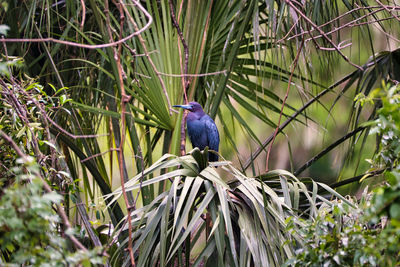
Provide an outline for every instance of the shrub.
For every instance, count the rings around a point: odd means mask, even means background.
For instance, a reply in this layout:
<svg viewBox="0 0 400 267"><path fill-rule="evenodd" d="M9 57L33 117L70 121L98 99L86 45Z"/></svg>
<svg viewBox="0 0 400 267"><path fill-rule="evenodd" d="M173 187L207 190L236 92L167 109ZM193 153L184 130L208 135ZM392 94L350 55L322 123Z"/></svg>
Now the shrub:
<svg viewBox="0 0 400 267"><path fill-rule="evenodd" d="M377 187L358 204L356 208L351 208L347 204L338 202L333 206L324 206L320 208L319 214L315 220L301 220L306 226L296 232L305 239L304 246L298 249L296 256L286 262L286 265L297 266L398 266L400 262L400 172L399 164L400 148L400 99L399 86L392 86L383 84L382 88L372 91L368 97L362 96L357 97L358 102L362 105L366 103L373 103L378 106L376 119L369 124L372 125L371 134L377 134L380 141L377 152L371 162L371 170L386 168L384 175L386 181ZM298 223L292 219L291 225ZM292 232L295 228L289 227Z"/></svg>

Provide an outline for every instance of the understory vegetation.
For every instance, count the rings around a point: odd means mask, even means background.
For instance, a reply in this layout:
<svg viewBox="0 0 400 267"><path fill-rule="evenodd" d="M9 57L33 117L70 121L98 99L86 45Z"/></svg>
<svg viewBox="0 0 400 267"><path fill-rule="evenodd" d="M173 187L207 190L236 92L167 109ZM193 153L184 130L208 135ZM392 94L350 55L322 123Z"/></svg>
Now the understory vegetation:
<svg viewBox="0 0 400 267"><path fill-rule="evenodd" d="M121 1L47 1L0 0L0 266L398 266L400 262L400 65L398 4L394 1L305 1L304 6L296 1L258 1L254 0L208 1ZM186 140L185 113L172 106L196 100L217 124L221 139L218 162L208 162L208 148L201 151Z"/></svg>

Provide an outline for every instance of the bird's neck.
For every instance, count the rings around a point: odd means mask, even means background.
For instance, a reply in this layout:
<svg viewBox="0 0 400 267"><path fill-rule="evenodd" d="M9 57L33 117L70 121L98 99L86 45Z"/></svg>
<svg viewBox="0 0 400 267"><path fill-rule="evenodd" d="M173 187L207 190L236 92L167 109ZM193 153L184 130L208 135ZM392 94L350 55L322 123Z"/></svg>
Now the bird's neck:
<svg viewBox="0 0 400 267"><path fill-rule="evenodd" d="M187 120L191 121L196 120L198 120L205 114L203 110L203 112L198 112L198 111L196 112L190 112L187 117Z"/></svg>

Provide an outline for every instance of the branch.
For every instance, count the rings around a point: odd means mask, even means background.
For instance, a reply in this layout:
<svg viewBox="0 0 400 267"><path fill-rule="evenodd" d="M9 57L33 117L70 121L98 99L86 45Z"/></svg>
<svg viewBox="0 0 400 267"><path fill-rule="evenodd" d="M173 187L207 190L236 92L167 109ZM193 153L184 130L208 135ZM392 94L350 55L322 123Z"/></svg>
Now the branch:
<svg viewBox="0 0 400 267"><path fill-rule="evenodd" d="M348 26L356 22L365 18L381 11L383 11L383 8L379 8L379 9L372 11L369 13L364 15L344 24L337 28L331 31L324 33L327 34L331 34ZM354 9L353 9L323 24L319 25L320 28L326 26L343 17L361 9L375 8L373 7L359 7ZM313 28L313 29L296 34L288 38L287 40L291 40L292 39L306 34L310 34L317 29ZM321 35L317 36L313 38L318 38L323 36ZM307 39L306 42L308 41Z"/></svg>
<svg viewBox="0 0 400 267"><path fill-rule="evenodd" d="M159 72L157 72L161 75L171 77L184 77L182 78L189 77L201 77L217 75L222 74L227 75L227 70L221 70L223 71L218 71L209 73L197 74L187 74L189 73L181 74L170 74ZM187 102L187 99L186 100Z"/></svg>
<svg viewBox="0 0 400 267"><path fill-rule="evenodd" d="M389 13L397 20L400 22L400 18L395 14L393 13L392 15L392 11L394 8L389 9L389 6L387 6L382 3L378 0L374 0Z"/></svg>
<svg viewBox="0 0 400 267"><path fill-rule="evenodd" d="M185 59L184 60L184 72L182 77L183 89L183 97L185 101L186 105L188 103L187 92L189 85L188 67L189 61L189 51L188 46L183 36L182 32L176 19L175 13L173 5L172 0L169 0L169 5L173 24L176 29L181 42L184 48ZM180 142L181 146L180 147L181 155L185 155L186 139L186 135L185 128L187 112L184 111L184 112L181 123L181 137L180 135L181 140ZM180 46L178 42L179 51L180 53Z"/></svg>
<svg viewBox="0 0 400 267"><path fill-rule="evenodd" d="M363 126L359 126L359 127L348 133L344 136L340 138L336 141L327 147L322 151L312 158L302 166L294 172L294 175L297 176L316 161L343 142L349 138L353 136L357 133L367 128Z"/></svg>
<svg viewBox="0 0 400 267"><path fill-rule="evenodd" d="M34 39L26 38L28 39L22 38L6 38L2 39L2 42L9 43L23 43L27 42L34 43L40 42L39 43L43 42L65 44L64 45L77 47L89 49L98 49L117 46L136 36L140 36L140 34L149 28L153 21L152 17L147 11L147 10L142 7L139 0L131 0L144 14L148 19L147 24L141 29L135 28L135 32L115 42L97 45L81 44L69 41L67 41L51 38L32 38Z"/></svg>
<svg viewBox="0 0 400 267"><path fill-rule="evenodd" d="M122 41L118 46L118 48L113 48L114 53L114 57L116 61L118 72L118 81L120 85L121 91L121 138L119 146L117 149L119 153L118 162L119 162L120 178L121 186L124 200L127 208L128 230L128 248L130 260L132 266L136 266L133 252L132 243L132 230L131 207L133 204L128 198L125 187L124 171L124 167L123 162L124 156L123 149L125 138L126 103L128 103L131 97L126 94L124 85L123 76L123 70L121 62L122 46ZM123 38L122 37L123 29L125 18L123 7L125 5L120 1L119 3L113 2L118 7L120 15L120 28L119 39ZM109 12L106 12L106 17L108 24L108 31L110 40L112 40L112 35L111 31L110 24ZM108 4L108 0L105 0L105 8L109 11Z"/></svg>
<svg viewBox="0 0 400 267"><path fill-rule="evenodd" d="M184 96L187 103L187 97L186 93L189 86L189 80L187 75L188 73L189 55L189 51L188 46L183 36L182 32L176 19L175 13L173 5L172 0L169 0L169 3L172 21L174 26L177 30L178 35L181 41L184 48L185 59L184 60L184 76L182 76L183 83L184 87Z"/></svg>
<svg viewBox="0 0 400 267"><path fill-rule="evenodd" d="M379 22L393 19L393 17L385 18L369 21L368 21L357 23L356 22L364 18L365 17L372 15L372 14L377 12L379 10L375 11L374 11L366 15L360 17L347 23L340 26L330 31L325 33L325 34L329 35L333 33L337 32L345 28L350 27L363 26L361 25L373 24ZM312 38L316 38L315 39L323 37L322 35L318 35L313 37ZM298 34L300 35L305 34L306 32L302 33ZM306 39L306 42L308 42L311 38L308 39ZM291 39L290 37L288 40Z"/></svg>
<svg viewBox="0 0 400 267"><path fill-rule="evenodd" d="M297 66L298 60L304 44L304 37L303 39L298 50L294 61L292 67L291 73L289 79L286 93L282 103L281 109L277 126L274 133L271 143L267 152L266 163L266 172L268 172L269 166L268 168L269 162L269 158L273 143L280 128L280 124L283 113L283 110L290 91L291 82L293 77L294 72Z"/></svg>
<svg viewBox="0 0 400 267"><path fill-rule="evenodd" d="M354 63L349 60L341 51L336 45L325 33L325 32L320 29L319 26L314 23L305 15L289 0L286 0L286 3L290 6L302 17L313 27L331 44L343 59L353 66L359 69L360 71L363 68Z"/></svg>
<svg viewBox="0 0 400 267"><path fill-rule="evenodd" d="M351 183L359 181L363 178L371 178L379 175L388 169L384 168L386 169L382 169L370 172L365 173L357 176L340 181L329 185L329 187L333 188L337 188Z"/></svg>

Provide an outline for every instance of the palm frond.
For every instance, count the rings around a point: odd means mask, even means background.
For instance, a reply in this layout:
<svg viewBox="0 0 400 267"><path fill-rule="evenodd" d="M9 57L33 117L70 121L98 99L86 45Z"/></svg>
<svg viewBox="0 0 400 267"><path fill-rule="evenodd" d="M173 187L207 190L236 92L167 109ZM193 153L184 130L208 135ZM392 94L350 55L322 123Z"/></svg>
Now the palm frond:
<svg viewBox="0 0 400 267"><path fill-rule="evenodd" d="M211 164L202 168L202 161L208 156L196 149L189 155L179 157L172 155L165 155L150 167L131 179L126 185L128 192L151 184L156 185L165 179L172 179L171 188L163 192L151 203L133 212L134 219L133 226L135 230L134 239L134 247L137 257L136 261L142 266L149 266L155 263L172 264L181 257L180 252L190 257L190 262L207 262L215 260L220 264L230 264L230 266L248 265L252 261L256 266L268 263L272 266L279 266L294 254L295 245L303 242L299 236L286 231L288 217L315 217L318 206L323 202L329 204L327 198L317 193L320 187L326 190L331 194L345 202L349 202L324 184L312 182L311 188L286 171L280 170L273 171L260 178L246 177L229 162L225 161ZM121 187L109 195L113 204L122 194ZM160 175L156 174L163 170L172 170ZM149 174L155 174L153 178L145 179ZM218 166L222 170L217 172L213 166ZM206 242L200 241L205 238Z"/></svg>

